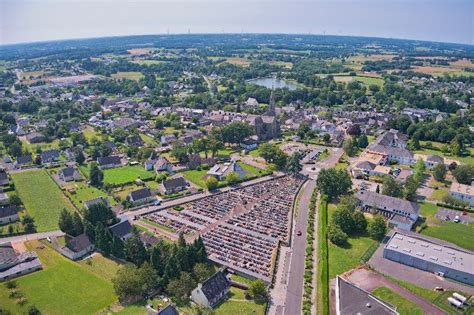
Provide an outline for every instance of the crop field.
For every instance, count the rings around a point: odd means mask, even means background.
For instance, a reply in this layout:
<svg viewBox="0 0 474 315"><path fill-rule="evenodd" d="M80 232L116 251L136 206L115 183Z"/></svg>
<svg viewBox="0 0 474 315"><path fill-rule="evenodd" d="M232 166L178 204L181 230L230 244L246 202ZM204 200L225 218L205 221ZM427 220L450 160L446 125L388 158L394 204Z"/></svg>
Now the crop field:
<svg viewBox="0 0 474 315"><path fill-rule="evenodd" d="M338 75L333 77L336 82L347 82L358 81L363 83L367 85L376 84L374 85L382 86L384 82L384 80L377 77L365 76L352 76L342 75Z"/></svg>
<svg viewBox="0 0 474 315"><path fill-rule="evenodd" d="M156 50L158 49L154 48L150 47L152 48L134 48L127 50L128 53L132 55L140 55L151 54Z"/></svg>
<svg viewBox="0 0 474 315"><path fill-rule="evenodd" d="M467 72L462 70L455 67L441 66L416 66L418 67L414 67L414 71L415 71L432 75L438 76L442 76L446 74L457 76L473 76L474 72Z"/></svg>
<svg viewBox="0 0 474 315"><path fill-rule="evenodd" d="M65 208L74 212L74 208L55 183L49 176L45 170L31 170L12 174L12 178L18 194L22 201L29 215L35 219L38 232L54 230L58 228L58 220L61 210Z"/></svg>
<svg viewBox="0 0 474 315"><path fill-rule="evenodd" d="M25 314L30 305L34 305L44 314L63 314L66 309L68 314L92 314L106 307L117 300L111 281L104 279L116 271L116 264L108 259L94 259L91 266L85 267L64 257L48 246L38 241L31 241L25 244L28 249L37 252L44 269L16 279L17 286L16 290L23 294L28 303L22 306L14 299L9 298L10 292L4 285L0 285L0 305L14 314Z"/></svg>
<svg viewBox="0 0 474 315"><path fill-rule="evenodd" d="M114 74L112 74L112 78L117 79L125 79L138 81L140 79L144 77L144 75L140 72L118 72Z"/></svg>
<svg viewBox="0 0 474 315"><path fill-rule="evenodd" d="M154 60L135 60L131 62L136 64L143 65L154 65L166 63L168 61Z"/></svg>
<svg viewBox="0 0 474 315"><path fill-rule="evenodd" d="M149 179L153 177L155 173L148 171L146 171L142 165L136 165L132 166L128 166L117 168L107 169L103 171L104 175L104 184L119 185L129 183L134 181L139 178L143 180Z"/></svg>

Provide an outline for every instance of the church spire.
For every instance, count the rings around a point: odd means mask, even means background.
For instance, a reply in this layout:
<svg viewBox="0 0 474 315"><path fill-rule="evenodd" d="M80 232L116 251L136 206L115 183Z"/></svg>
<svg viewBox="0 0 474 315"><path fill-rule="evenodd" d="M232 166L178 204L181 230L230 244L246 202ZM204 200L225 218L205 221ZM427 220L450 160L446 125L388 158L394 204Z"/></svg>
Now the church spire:
<svg viewBox="0 0 474 315"><path fill-rule="evenodd" d="M272 84L272 89L269 102L269 106L267 112L268 115L274 116L276 113L275 107L275 103L274 92L273 86Z"/></svg>

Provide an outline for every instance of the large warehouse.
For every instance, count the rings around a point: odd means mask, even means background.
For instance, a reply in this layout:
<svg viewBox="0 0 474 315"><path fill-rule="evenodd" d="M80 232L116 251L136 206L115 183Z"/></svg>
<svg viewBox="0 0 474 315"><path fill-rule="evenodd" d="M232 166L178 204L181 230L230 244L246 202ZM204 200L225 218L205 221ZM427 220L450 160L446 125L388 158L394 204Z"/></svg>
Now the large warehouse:
<svg viewBox="0 0 474 315"><path fill-rule="evenodd" d="M453 279L470 285L474 285L474 253L443 242L437 242L433 239L411 234L404 234L399 232L395 232L390 239L384 248L383 257L406 265L430 272L442 274L444 277Z"/></svg>

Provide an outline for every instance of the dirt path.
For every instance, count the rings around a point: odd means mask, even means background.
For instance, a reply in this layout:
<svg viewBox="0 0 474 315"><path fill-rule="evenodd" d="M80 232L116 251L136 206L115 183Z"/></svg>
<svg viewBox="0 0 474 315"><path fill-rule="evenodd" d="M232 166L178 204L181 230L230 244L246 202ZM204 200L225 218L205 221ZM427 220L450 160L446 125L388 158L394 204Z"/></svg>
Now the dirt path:
<svg viewBox="0 0 474 315"><path fill-rule="evenodd" d="M370 292L380 287L386 287L390 289L400 295L413 302L422 308L425 314L432 314L436 315L447 314L430 302L406 289L389 280L381 275L375 272L364 269L356 269L345 274L344 277L358 286Z"/></svg>

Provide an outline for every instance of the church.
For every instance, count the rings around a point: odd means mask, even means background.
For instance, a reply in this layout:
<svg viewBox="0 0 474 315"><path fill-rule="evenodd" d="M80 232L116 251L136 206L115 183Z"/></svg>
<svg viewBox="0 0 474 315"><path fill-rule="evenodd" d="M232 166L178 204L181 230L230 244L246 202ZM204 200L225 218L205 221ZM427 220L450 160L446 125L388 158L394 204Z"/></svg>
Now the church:
<svg viewBox="0 0 474 315"><path fill-rule="evenodd" d="M255 127L255 133L259 141L263 141L272 139L280 136L280 126L276 114L274 94L272 89L270 97L269 106L266 112L262 115L250 115L246 118L249 124Z"/></svg>

